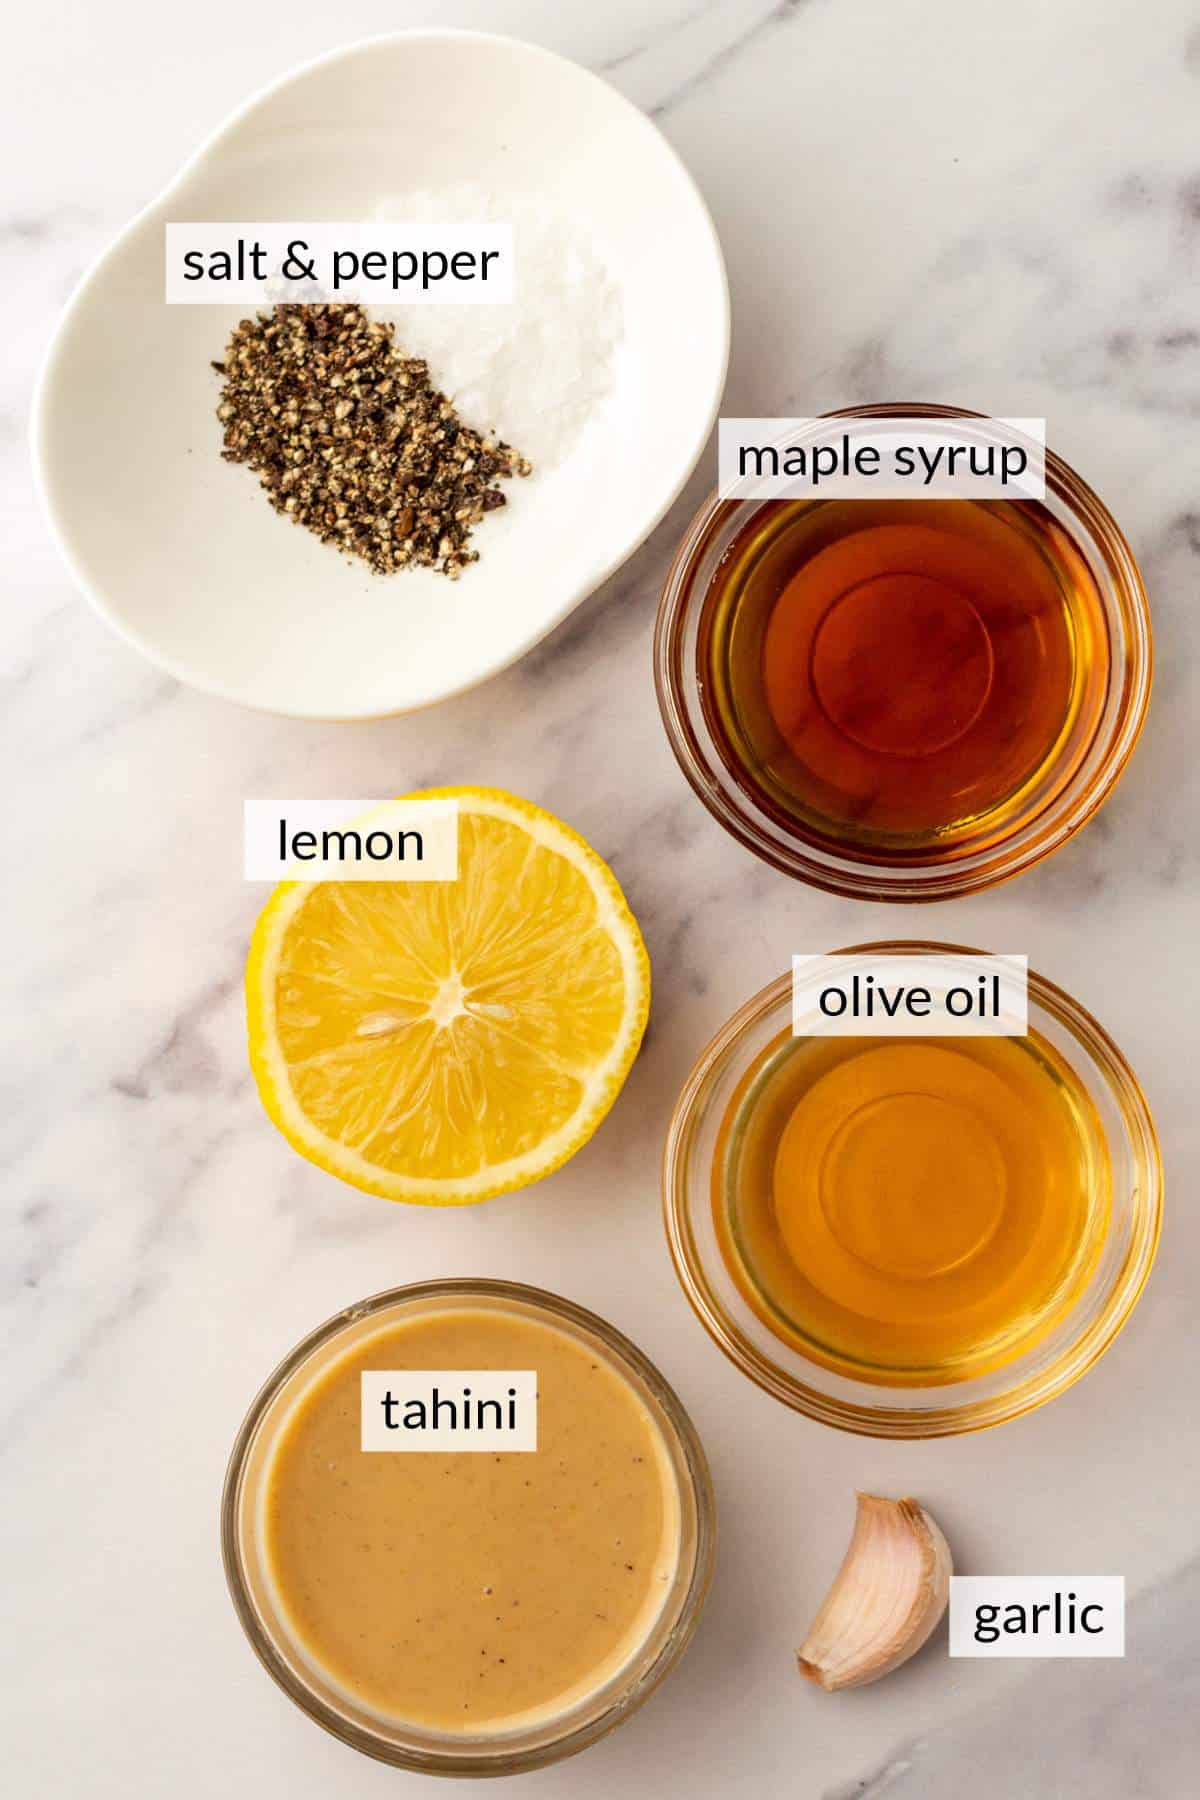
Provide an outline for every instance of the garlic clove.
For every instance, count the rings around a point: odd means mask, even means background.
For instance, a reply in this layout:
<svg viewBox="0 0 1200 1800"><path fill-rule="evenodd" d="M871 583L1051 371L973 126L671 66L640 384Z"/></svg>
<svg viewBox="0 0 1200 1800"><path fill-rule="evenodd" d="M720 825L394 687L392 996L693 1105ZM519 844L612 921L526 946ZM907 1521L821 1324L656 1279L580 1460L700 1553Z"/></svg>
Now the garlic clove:
<svg viewBox="0 0 1200 1800"><path fill-rule="evenodd" d="M923 1645L942 1617L948 1602L952 1557L945 1539L934 1519L912 1498L893 1500L859 1492L854 1532L841 1566L797 1656L800 1673L828 1691L864 1685L900 1666Z"/></svg>

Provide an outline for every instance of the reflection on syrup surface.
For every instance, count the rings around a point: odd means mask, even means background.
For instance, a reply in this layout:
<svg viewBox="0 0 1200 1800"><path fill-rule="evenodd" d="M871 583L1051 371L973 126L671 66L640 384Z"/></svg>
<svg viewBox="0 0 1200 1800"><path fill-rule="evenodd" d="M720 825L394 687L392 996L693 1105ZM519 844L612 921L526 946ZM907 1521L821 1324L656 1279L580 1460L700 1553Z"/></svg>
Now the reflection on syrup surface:
<svg viewBox="0 0 1200 1800"><path fill-rule="evenodd" d="M1068 783L1092 740L1106 699L1110 656L1101 598L1084 558L1043 506L1032 502L791 502L759 508L725 554L704 601L698 651L706 717L727 767L768 811L800 836L876 855L941 858L955 849L978 851L1042 809Z"/></svg>
<svg viewBox="0 0 1200 1800"><path fill-rule="evenodd" d="M848 1376L891 1385L938 1385L984 1374L1025 1352L1058 1323L1078 1298L1100 1252L1110 1209L1111 1171L1100 1119L1072 1070L1048 1042L1032 1031L1027 1038L775 1038L742 1079L722 1123L713 1166L714 1219L724 1259L746 1300L774 1333L818 1362Z"/></svg>

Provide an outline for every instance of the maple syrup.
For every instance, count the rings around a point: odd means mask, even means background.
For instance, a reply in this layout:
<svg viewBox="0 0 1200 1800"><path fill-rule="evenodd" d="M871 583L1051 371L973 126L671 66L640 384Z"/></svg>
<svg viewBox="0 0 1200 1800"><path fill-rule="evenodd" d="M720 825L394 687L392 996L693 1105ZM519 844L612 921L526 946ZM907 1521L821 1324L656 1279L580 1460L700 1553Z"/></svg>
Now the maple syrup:
<svg viewBox="0 0 1200 1800"><path fill-rule="evenodd" d="M1097 732L1106 702L1112 660L1103 599L1083 553L1046 507L1036 501L776 501L756 509L725 549L704 597L696 643L703 714L719 755L736 783L787 832L824 848L849 848L861 860L931 862L984 849L1045 809L1073 780Z"/></svg>

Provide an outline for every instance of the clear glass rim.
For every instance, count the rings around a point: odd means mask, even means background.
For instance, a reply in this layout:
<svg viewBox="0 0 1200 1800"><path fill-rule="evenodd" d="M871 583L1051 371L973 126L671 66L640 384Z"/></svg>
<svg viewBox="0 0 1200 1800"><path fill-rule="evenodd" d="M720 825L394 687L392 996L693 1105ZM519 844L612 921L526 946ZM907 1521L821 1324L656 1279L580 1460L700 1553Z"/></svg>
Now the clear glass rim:
<svg viewBox="0 0 1200 1800"><path fill-rule="evenodd" d="M257 1393L240 1427L228 1463L220 1507L221 1550L228 1590L247 1639L268 1673L299 1708L340 1741L379 1761L420 1773L466 1777L505 1775L528 1771L570 1756L606 1735L646 1701L680 1660L694 1633L711 1583L715 1552L716 1508L708 1462L696 1430L678 1395L643 1351L608 1321L560 1295L525 1284L481 1277L434 1280L384 1290L326 1319L295 1346L277 1366ZM560 1733L528 1747L499 1736L485 1748L419 1747L394 1740L363 1728L306 1685L280 1652L254 1604L243 1560L240 1528L247 1463L267 1413L291 1379L311 1355L354 1326L398 1304L427 1301L515 1301L597 1337L619 1368L623 1363L643 1382L663 1415L695 1513L691 1574L670 1632L644 1667L637 1663L615 1699L599 1714L572 1726L569 1713Z"/></svg>
<svg viewBox="0 0 1200 1800"><path fill-rule="evenodd" d="M1100 590L1110 631L1117 634L1123 654L1112 663L1121 690L1113 718L1071 782L1045 807L988 850L919 865L860 860L781 832L730 779L713 750L696 701L698 689L687 640L706 595L707 583L698 580L700 561L719 543L727 542L750 512L770 502L721 499L715 491L703 502L687 529L666 576L656 619L653 656L656 692L666 735L681 770L704 806L733 837L771 866L824 890L852 898L914 903L937 901L979 891L1016 876L1054 852L1082 828L1108 797L1128 762L1145 721L1153 675L1153 644L1148 600L1133 550L1103 501L1064 460L1046 450L1047 505L1054 503L1082 553L1091 542L1101 558L1087 557ZM894 403L844 407L822 415L826 418L984 417L970 409L925 403Z"/></svg>
<svg viewBox="0 0 1200 1800"><path fill-rule="evenodd" d="M1133 1193L1131 1241L1123 1265L1100 1313L1061 1357L993 1396L913 1412L901 1406L853 1402L800 1379L762 1353L729 1315L712 1285L692 1229L688 1160L692 1139L703 1116L706 1085L752 1029L777 1012L784 1024L790 1016L792 975L781 976L744 1003L705 1046L683 1085L669 1125L663 1160L664 1223L670 1255L686 1297L710 1337L743 1374L787 1406L819 1422L857 1435L897 1439L947 1437L993 1427L1042 1406L1078 1381L1109 1348L1129 1318L1147 1282L1160 1237L1163 1187L1161 1154L1152 1114L1141 1086L1116 1042L1081 1004L1054 983L1030 969L1028 995L1083 1045L1104 1075L1126 1126L1139 1175ZM831 953L980 954L966 946L921 940L888 940L847 946ZM710 1205L706 1169L701 1206ZM822 1373L815 1364L804 1364L817 1381Z"/></svg>

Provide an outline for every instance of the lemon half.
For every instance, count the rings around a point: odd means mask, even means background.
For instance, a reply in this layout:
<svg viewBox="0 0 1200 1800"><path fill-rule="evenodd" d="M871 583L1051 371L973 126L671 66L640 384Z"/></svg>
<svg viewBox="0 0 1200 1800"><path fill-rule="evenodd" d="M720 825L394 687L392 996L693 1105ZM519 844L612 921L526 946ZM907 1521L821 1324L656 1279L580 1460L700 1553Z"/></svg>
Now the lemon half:
<svg viewBox="0 0 1200 1800"><path fill-rule="evenodd" d="M444 1205L477 1202L534 1181L560 1166L587 1141L616 1098L641 1043L649 1008L650 965L639 929L611 869L583 839L551 814L499 789L443 788L405 798L449 798L459 805L458 877L454 882L284 882L276 888L257 922L247 963L246 992L251 1066L268 1115L300 1155L359 1188L395 1200Z"/></svg>

